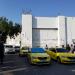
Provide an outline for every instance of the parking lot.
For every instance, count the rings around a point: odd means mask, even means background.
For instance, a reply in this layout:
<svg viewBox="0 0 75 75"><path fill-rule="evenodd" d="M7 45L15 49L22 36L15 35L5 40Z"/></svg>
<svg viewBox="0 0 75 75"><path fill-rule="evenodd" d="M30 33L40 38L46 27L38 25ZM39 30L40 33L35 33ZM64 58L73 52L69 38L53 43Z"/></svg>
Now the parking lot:
<svg viewBox="0 0 75 75"><path fill-rule="evenodd" d="M52 60L52 64L50 65L30 65L28 62L27 57L19 57L18 54L8 54L10 55L6 55L4 60L4 64L2 65L0 65L0 75L75 75L75 64L67 64L69 65L65 64L59 64L55 61Z"/></svg>

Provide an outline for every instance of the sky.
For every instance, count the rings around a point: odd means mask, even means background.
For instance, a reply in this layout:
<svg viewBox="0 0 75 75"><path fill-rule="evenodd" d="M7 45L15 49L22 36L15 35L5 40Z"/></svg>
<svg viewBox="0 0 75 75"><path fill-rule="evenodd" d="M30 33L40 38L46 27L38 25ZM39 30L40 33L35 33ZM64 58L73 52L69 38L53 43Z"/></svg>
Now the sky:
<svg viewBox="0 0 75 75"><path fill-rule="evenodd" d="M4 16L10 20L14 22L21 23L21 18L23 9L24 10L31 10L33 16L50 16L48 17L52 16L56 16L60 15L67 16L75 16L75 0L0 0L0 17L3 16Z"/></svg>

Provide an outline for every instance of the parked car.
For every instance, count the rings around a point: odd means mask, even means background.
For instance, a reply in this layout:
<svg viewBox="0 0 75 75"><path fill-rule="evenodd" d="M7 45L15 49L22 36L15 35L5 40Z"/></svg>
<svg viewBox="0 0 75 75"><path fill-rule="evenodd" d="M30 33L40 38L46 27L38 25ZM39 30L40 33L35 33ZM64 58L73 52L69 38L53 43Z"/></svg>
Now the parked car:
<svg viewBox="0 0 75 75"><path fill-rule="evenodd" d="M67 52L69 51L63 48L55 48L57 49L53 48L51 49L46 50L49 55L50 55L52 59L56 60L60 63L75 63L75 54L73 53Z"/></svg>
<svg viewBox="0 0 75 75"><path fill-rule="evenodd" d="M15 52L19 52L20 50L20 46L16 46L14 47L15 51Z"/></svg>
<svg viewBox="0 0 75 75"><path fill-rule="evenodd" d="M23 56L27 55L29 47L22 47L19 52L19 56Z"/></svg>
<svg viewBox="0 0 75 75"><path fill-rule="evenodd" d="M9 45L5 44L4 46L5 54L8 54L15 53L15 49L14 49L13 45Z"/></svg>
<svg viewBox="0 0 75 75"><path fill-rule="evenodd" d="M31 65L32 64L50 64L51 60L50 56L47 54L43 48L31 48L29 51L28 55L28 59Z"/></svg>

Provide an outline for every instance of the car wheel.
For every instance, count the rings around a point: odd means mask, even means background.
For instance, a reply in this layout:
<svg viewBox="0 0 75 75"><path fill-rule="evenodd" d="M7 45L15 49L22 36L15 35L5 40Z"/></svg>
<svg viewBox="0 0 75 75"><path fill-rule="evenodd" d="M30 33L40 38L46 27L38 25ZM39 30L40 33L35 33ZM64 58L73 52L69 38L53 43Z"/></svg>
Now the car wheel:
<svg viewBox="0 0 75 75"><path fill-rule="evenodd" d="M57 57L57 62L60 63L61 63L61 61L60 57Z"/></svg>
<svg viewBox="0 0 75 75"><path fill-rule="evenodd" d="M23 57L21 56L23 55L19 54L20 57Z"/></svg>
<svg viewBox="0 0 75 75"><path fill-rule="evenodd" d="M29 58L29 62L32 66L31 58Z"/></svg>
<svg viewBox="0 0 75 75"><path fill-rule="evenodd" d="M49 64L51 65L52 64L52 60L51 58Z"/></svg>

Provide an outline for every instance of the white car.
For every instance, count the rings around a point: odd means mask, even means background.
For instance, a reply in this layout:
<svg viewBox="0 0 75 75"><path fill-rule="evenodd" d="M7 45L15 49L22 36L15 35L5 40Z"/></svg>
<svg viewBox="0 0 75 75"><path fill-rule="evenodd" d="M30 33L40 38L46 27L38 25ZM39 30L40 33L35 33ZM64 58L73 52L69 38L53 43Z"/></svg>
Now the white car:
<svg viewBox="0 0 75 75"><path fill-rule="evenodd" d="M14 49L13 45L4 45L5 52L4 50L4 52L8 54L9 53L10 54L11 53L15 53L15 49Z"/></svg>

